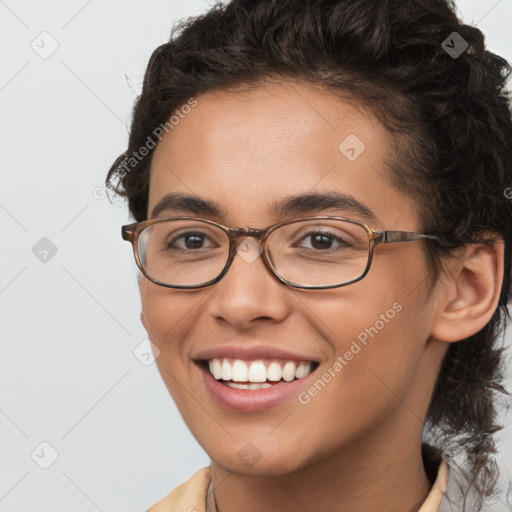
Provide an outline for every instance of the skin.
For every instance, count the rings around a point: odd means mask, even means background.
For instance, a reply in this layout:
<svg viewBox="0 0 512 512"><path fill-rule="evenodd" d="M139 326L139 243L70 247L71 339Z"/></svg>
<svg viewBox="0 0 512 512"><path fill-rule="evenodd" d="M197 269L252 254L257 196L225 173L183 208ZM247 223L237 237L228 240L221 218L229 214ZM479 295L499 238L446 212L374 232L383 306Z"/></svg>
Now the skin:
<svg viewBox="0 0 512 512"><path fill-rule="evenodd" d="M217 509L222 512L275 510L417 511L431 489L420 456L421 435L430 398L447 345L479 331L489 320L496 306L503 272L503 246L471 246L446 263L446 270L436 282L431 284L422 242L378 246L369 274L356 284L330 290L298 290L283 285L265 269L261 257L249 264L237 255L227 275L213 286L197 290L170 290L141 278L142 321L152 342L162 351L156 362L164 381L189 429L210 457ZM197 97L198 105L157 145L151 170L148 219L155 204L168 192L192 193L220 203L228 214L224 217L204 216L228 226L264 228L283 219L269 214L268 203L298 193L334 190L350 194L376 212L377 220L370 225L377 230L421 231L415 203L393 185L383 159L390 158L388 134L369 113L359 109L354 102L339 99L309 85L284 82L236 92L209 92ZM211 398L192 359L200 350L224 344L255 345L262 343L308 354L321 363L317 373L325 372L366 327L372 326L397 301L404 308L306 406L293 399L264 412L242 413L225 410ZM340 153L337 145L352 133L365 143L366 149L353 163ZM262 458L247 468L237 454L249 441L256 447ZM344 215L339 210L312 211L310 215ZM346 217L365 221L352 212Z"/></svg>

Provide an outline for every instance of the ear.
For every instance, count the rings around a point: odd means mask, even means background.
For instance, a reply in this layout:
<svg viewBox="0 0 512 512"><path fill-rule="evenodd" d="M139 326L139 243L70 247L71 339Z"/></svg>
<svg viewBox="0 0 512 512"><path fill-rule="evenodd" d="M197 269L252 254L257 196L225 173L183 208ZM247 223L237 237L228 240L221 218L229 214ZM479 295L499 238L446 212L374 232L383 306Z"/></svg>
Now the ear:
<svg viewBox="0 0 512 512"><path fill-rule="evenodd" d="M490 320L497 308L503 280L504 268L504 242L500 240L492 245L474 244L466 244L461 256L447 262L446 272L436 285L439 296L431 335L435 338L447 342L460 341L473 335L482 329Z"/></svg>
<svg viewBox="0 0 512 512"><path fill-rule="evenodd" d="M143 325L147 332L147 327L145 321L145 314L142 310L141 312L140 317L142 325Z"/></svg>

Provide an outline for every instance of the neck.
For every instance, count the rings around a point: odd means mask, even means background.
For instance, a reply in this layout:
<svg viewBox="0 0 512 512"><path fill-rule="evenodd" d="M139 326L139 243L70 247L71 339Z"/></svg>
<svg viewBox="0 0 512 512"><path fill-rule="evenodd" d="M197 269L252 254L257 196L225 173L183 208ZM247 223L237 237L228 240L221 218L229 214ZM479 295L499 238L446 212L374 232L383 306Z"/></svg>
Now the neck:
<svg viewBox="0 0 512 512"><path fill-rule="evenodd" d="M364 442L355 442L348 448L344 448L317 462L285 475L273 475L271 471L264 472L263 476L241 475L228 471L212 461L211 468L217 512L259 512L263 510L283 509L292 512L303 512L307 510L323 510L361 512L371 510L382 512L417 512L429 493L431 485L425 471L421 451L421 436L416 440L395 440L394 444L373 444L366 436ZM416 451L404 451L402 446L418 446Z"/></svg>

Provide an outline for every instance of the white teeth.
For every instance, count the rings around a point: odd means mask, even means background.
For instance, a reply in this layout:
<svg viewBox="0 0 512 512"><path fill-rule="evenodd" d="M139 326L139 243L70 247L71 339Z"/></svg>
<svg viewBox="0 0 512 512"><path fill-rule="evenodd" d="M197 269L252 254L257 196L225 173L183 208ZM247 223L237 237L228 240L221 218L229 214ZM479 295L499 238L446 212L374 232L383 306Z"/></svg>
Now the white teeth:
<svg viewBox="0 0 512 512"><path fill-rule="evenodd" d="M307 362L303 362L298 365L296 370L295 373L295 377L297 378L301 378L305 376L310 373L311 369L311 363Z"/></svg>
<svg viewBox="0 0 512 512"><path fill-rule="evenodd" d="M255 383L241 384L234 382L229 382L225 384L229 387L240 389L260 389L272 387L272 385L268 383Z"/></svg>
<svg viewBox="0 0 512 512"><path fill-rule="evenodd" d="M255 383L261 383L267 381L267 371L263 361L254 361L250 364L249 371L249 376L248 381ZM235 363L236 365L236 360Z"/></svg>
<svg viewBox="0 0 512 512"><path fill-rule="evenodd" d="M272 385L268 383L264 382L265 383L250 383L249 385L249 389L260 389L272 387Z"/></svg>
<svg viewBox="0 0 512 512"><path fill-rule="evenodd" d="M232 365L225 358L222 364L222 380L231 380L232 378Z"/></svg>
<svg viewBox="0 0 512 512"><path fill-rule="evenodd" d="M214 360L210 360L210 370L213 375L215 379L219 380L222 376L222 369L221 362L217 359L212 359Z"/></svg>
<svg viewBox="0 0 512 512"><path fill-rule="evenodd" d="M282 376L282 372L281 365L277 362L274 361L269 364L267 371L267 376L269 381L277 381L281 380Z"/></svg>
<svg viewBox="0 0 512 512"><path fill-rule="evenodd" d="M296 366L294 362L288 361L290 362L286 362L283 368L282 373L282 378L287 382L294 380L295 376L295 374Z"/></svg>
<svg viewBox="0 0 512 512"><path fill-rule="evenodd" d="M249 372L247 366L245 362L241 360L235 360L232 366L232 380L239 382L246 382L249 380L253 380L248 378Z"/></svg>
<svg viewBox="0 0 512 512"><path fill-rule="evenodd" d="M257 384L266 383L265 387L271 386L265 381L276 382L283 380L287 383L304 377L312 372L312 362L304 361L298 364L293 361L271 361L267 366L263 360L245 361L239 359L235 360L226 358L214 358L208 361L208 365L210 372L216 380L231 381L235 381L236 386L230 386L235 388L241 383L247 382ZM259 389L260 387L255 388L247 387L243 389Z"/></svg>

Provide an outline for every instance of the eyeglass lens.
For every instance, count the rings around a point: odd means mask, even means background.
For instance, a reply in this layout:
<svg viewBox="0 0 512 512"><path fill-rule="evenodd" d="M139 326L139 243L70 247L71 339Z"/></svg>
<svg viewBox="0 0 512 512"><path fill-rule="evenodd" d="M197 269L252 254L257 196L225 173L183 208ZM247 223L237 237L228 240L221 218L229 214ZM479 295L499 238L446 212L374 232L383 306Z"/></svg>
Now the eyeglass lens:
<svg viewBox="0 0 512 512"><path fill-rule="evenodd" d="M317 220L303 220L284 225L271 232L267 240L267 254L276 273L289 282L300 285L323 286L342 284L357 278L364 272L368 261L369 239L367 232L362 226L351 222L334 219L319 219ZM229 237L222 229L199 220L170 220L147 227L139 234L138 247L139 259L146 273L153 278L165 284L187 286L198 285L215 279L223 270L229 257Z"/></svg>

